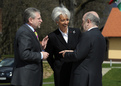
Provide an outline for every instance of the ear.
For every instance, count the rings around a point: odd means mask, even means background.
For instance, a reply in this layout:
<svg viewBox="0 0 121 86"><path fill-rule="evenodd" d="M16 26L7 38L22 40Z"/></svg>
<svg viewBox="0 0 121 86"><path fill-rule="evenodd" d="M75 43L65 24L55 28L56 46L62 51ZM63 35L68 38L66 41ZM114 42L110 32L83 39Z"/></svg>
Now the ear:
<svg viewBox="0 0 121 86"><path fill-rule="evenodd" d="M87 23L91 23L91 20L89 19L88 18Z"/></svg>
<svg viewBox="0 0 121 86"><path fill-rule="evenodd" d="M28 19L31 24L33 21L33 19L31 17Z"/></svg>

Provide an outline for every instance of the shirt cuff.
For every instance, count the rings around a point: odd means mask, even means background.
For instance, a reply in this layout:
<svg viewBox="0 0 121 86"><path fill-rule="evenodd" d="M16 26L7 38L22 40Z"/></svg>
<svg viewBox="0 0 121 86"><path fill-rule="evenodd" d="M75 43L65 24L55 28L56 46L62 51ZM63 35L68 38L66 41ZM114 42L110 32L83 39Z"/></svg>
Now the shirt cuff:
<svg viewBox="0 0 121 86"><path fill-rule="evenodd" d="M40 54L41 52L41 59L43 59L43 55L41 51Z"/></svg>

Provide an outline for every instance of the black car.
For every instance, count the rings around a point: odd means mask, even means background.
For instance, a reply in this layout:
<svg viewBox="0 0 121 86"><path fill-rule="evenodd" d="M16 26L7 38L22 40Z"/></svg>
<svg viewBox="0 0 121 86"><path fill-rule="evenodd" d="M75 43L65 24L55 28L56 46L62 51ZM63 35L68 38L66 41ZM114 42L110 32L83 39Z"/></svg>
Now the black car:
<svg viewBox="0 0 121 86"><path fill-rule="evenodd" d="M10 82L12 76L12 72L14 63L14 58L7 58L3 59L0 63L0 82Z"/></svg>

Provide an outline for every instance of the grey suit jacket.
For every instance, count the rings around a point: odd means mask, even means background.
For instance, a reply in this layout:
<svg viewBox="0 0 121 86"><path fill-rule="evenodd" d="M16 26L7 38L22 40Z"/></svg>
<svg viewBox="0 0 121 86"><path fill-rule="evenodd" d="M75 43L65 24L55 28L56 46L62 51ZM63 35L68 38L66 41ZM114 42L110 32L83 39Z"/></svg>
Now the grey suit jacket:
<svg viewBox="0 0 121 86"><path fill-rule="evenodd" d="M66 43L60 31L59 30L59 29L56 30L48 35L49 36L49 40L47 46L46 51L50 53L49 54L48 61L50 65L54 72L54 74L55 86L67 86L69 85L70 77L71 70L72 64L71 62L64 62L63 59L62 55L58 53L63 50L68 50L72 49L73 50L75 49L81 35L81 33L79 29L75 28L69 28L68 35L68 43Z"/></svg>
<svg viewBox="0 0 121 86"><path fill-rule="evenodd" d="M42 86L42 80L43 72L41 56L40 51L41 53L41 46L34 33L26 24L25 24L21 26L18 30L16 34L14 45L15 60L15 64L13 72L13 76L12 79L11 84L16 85L34 86Z"/></svg>
<svg viewBox="0 0 121 86"><path fill-rule="evenodd" d="M71 81L70 86L102 86L102 65L103 59L105 55L106 48L106 44L105 39L102 35L98 28L93 28L93 29L82 34L80 41L77 46L75 50L73 51L75 52L68 53L70 52L65 53L65 55L64 60L67 61L72 61L74 62L73 65L71 77Z"/></svg>

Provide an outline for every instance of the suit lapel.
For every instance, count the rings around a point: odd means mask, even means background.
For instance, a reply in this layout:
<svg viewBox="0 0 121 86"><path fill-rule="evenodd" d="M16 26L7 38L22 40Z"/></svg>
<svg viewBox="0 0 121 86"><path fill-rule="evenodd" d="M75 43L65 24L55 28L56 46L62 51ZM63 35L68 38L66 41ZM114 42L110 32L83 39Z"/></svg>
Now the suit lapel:
<svg viewBox="0 0 121 86"><path fill-rule="evenodd" d="M72 37L74 37L73 34L76 34L76 31L70 28L69 27L68 38L68 44L70 44L74 42L73 40L75 39Z"/></svg>
<svg viewBox="0 0 121 86"><path fill-rule="evenodd" d="M24 25L24 26L30 33L36 40L39 44L40 45L40 43L33 31L25 24ZM42 46L40 46L40 47L41 47Z"/></svg>
<svg viewBox="0 0 121 86"><path fill-rule="evenodd" d="M60 31L58 30L60 29L57 29L56 34L57 37L62 44L67 48L68 48L68 45L65 41Z"/></svg>
<svg viewBox="0 0 121 86"><path fill-rule="evenodd" d="M69 28L68 33L68 43L70 44L72 40L72 32L71 28Z"/></svg>

